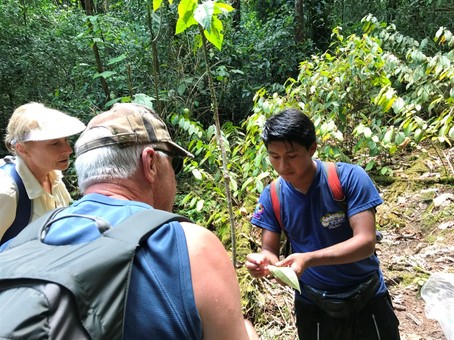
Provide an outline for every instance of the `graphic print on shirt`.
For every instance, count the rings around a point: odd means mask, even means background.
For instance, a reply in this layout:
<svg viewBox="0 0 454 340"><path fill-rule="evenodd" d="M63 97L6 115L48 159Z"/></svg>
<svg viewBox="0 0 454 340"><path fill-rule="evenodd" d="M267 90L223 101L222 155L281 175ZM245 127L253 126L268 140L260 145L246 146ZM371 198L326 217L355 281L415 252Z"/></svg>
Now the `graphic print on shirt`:
<svg viewBox="0 0 454 340"><path fill-rule="evenodd" d="M339 211L335 213L328 213L322 216L320 220L321 225L326 228L331 229L335 229L339 227L343 224L344 224L346 220L346 216L345 212L341 211Z"/></svg>
<svg viewBox="0 0 454 340"><path fill-rule="evenodd" d="M259 202L256 206L253 214L253 218L258 219L260 219L262 214L263 214L264 210L264 208L262 204L260 203Z"/></svg>

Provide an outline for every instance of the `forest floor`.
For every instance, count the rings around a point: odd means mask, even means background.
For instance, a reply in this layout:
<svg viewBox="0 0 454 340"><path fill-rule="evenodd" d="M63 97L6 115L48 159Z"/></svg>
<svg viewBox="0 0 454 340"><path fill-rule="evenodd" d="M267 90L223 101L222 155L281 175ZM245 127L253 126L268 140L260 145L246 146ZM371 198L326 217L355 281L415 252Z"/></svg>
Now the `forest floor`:
<svg viewBox="0 0 454 340"><path fill-rule="evenodd" d="M425 311L426 302L421 296L420 291L427 278L432 273L453 271L454 256L454 242L451 234L450 241L445 236L437 237L435 242L427 242L421 239L421 233L412 230L403 234L387 233L382 243L377 246L377 252L380 259L383 272L392 298L395 311L400 323L401 340L442 340L447 339L442 330L438 321L427 318Z"/></svg>
<svg viewBox="0 0 454 340"><path fill-rule="evenodd" d="M395 175L399 180L387 187L381 187L385 203L377 209L377 223L383 227L384 240L376 246L384 275L392 297L395 310L400 322L401 336L403 340L444 340L446 337L438 321L427 318L425 311L427 303L421 296L421 288L433 273L454 273L454 186L452 185L454 157L454 148L435 153L425 149L420 149L417 156L410 156L406 159L401 159ZM454 323L451 318L451 328Z"/></svg>
<svg viewBox="0 0 454 340"><path fill-rule="evenodd" d="M443 340L447 339L438 321L427 318L425 310L426 304L421 295L421 289L431 274L440 272L447 273L454 273L454 187L452 183L454 175L454 148L436 153L422 148L413 154L401 159L394 166L394 180L392 184L377 184L385 202L377 210L377 221L384 236L382 241L376 245L376 249L397 316L400 322L401 340ZM284 311L292 305L292 290L266 280L259 289L266 292L263 309L274 315L268 317L267 324L257 328L261 339L297 339L293 316ZM273 296L280 296L279 302Z"/></svg>

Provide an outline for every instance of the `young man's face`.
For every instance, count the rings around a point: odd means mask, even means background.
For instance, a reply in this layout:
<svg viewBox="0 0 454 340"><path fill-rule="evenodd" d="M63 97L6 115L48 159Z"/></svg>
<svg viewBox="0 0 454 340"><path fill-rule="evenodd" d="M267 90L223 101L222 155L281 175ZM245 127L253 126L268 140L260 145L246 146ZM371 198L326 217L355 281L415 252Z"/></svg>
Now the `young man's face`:
<svg viewBox="0 0 454 340"><path fill-rule="evenodd" d="M267 149L270 161L273 167L280 176L285 180L293 184L297 183L297 182L308 174L308 170L312 167L312 157L316 149L316 143L313 143L309 150L297 143L282 142L272 142L268 145Z"/></svg>

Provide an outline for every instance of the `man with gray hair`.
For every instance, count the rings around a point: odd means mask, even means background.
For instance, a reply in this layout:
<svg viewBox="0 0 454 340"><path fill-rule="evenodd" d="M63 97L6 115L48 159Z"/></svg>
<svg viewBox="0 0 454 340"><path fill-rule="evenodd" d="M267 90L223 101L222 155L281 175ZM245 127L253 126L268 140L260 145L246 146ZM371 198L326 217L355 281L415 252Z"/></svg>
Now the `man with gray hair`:
<svg viewBox="0 0 454 340"><path fill-rule="evenodd" d="M223 246L216 236L205 228L191 223L174 221L163 225L139 246L134 260L125 313L124 339L258 339L257 335L251 323L244 319L241 311L240 292L234 268ZM100 234L93 221L75 216L79 214L98 216L114 226L132 214L148 209L172 210L176 191L175 173L181 169L183 158L193 156L172 140L164 122L149 108L134 104L116 104L108 111L94 117L76 143L76 168L80 189L84 196L70 207L56 215L73 215L62 220L55 220L43 242L50 244L76 244L96 239Z"/></svg>

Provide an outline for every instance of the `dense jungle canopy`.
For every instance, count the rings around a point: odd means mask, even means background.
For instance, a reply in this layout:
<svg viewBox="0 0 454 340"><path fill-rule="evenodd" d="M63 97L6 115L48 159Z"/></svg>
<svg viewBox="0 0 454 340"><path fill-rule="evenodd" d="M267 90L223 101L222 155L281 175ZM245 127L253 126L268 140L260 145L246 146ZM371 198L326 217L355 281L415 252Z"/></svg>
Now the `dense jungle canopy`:
<svg viewBox="0 0 454 340"><path fill-rule="evenodd" d="M186 163L177 203L179 209L223 235L234 223L233 213L245 208L249 211L258 194L271 176L264 149L260 142L260 127L266 117L285 106L299 106L315 121L319 138L319 157L354 162L379 175L392 176L391 159L402 151L408 151L426 140L436 147L449 146L454 138L453 118L454 40L452 33L454 8L450 0L398 1L341 1L333 0L311 1L234 1L230 3L190 0L176 2L144 1L48 0L26 1L1 0L0 5L0 128L3 136L9 117L16 107L30 101L42 102L77 116L86 122L94 115L117 102L137 101L151 106L171 124L176 139L196 155L195 159ZM67 178L75 196L79 194L70 168ZM1 144L0 156L7 153Z"/></svg>
<svg viewBox="0 0 454 340"><path fill-rule="evenodd" d="M211 96L207 85L205 62L202 52L196 49L197 28L175 35L180 2L190 8L193 1L165 2L154 12L155 3L150 1L70 0L1 0L0 5L0 113L0 128L4 129L7 119L14 108L27 101L42 101L81 116L103 109L116 101L128 101L140 95L150 97L163 116L188 109L192 119L206 126L212 124ZM286 80L290 77L297 78L299 71L299 63L326 51L333 42L332 29L341 26L343 35L363 34L361 19L370 14L385 25L392 25L402 36L420 42L424 39L432 40L441 26L452 30L454 8L450 0L428 0L408 1L404 0L368 1L331 0L313 1L302 0L290 1L269 0L263 1L235 1L231 3L234 10L220 17L223 23L223 37L222 50L210 49L210 69L214 78L221 120L239 124L251 113L253 98L258 89L264 88L271 92L283 92Z"/></svg>
<svg viewBox="0 0 454 340"><path fill-rule="evenodd" d="M287 106L299 107L315 121L319 142L317 158L360 163L378 183L392 183L399 166L396 161L401 154L411 154L423 145L436 153L442 165L438 182L452 184L454 169L445 152L454 142L454 6L451 0L316 0L258 0L222 2L187 0L165 2L136 0L0 0L0 127L2 139L10 116L16 107L31 101L41 102L76 116L85 121L117 102L137 102L151 106L169 123L176 140L194 154L195 158L187 161L180 177L175 210L214 231L232 254L232 261L239 266L248 252L256 249L248 218L262 189L275 175L270 168L260 137L261 127L266 117ZM254 308L259 297L246 288L243 290L245 311L260 322ZM71 167L66 174L66 180L74 199L79 196L74 171ZM239 277L243 287L249 287L250 277L239 271ZM1 144L0 157L8 153Z"/></svg>

